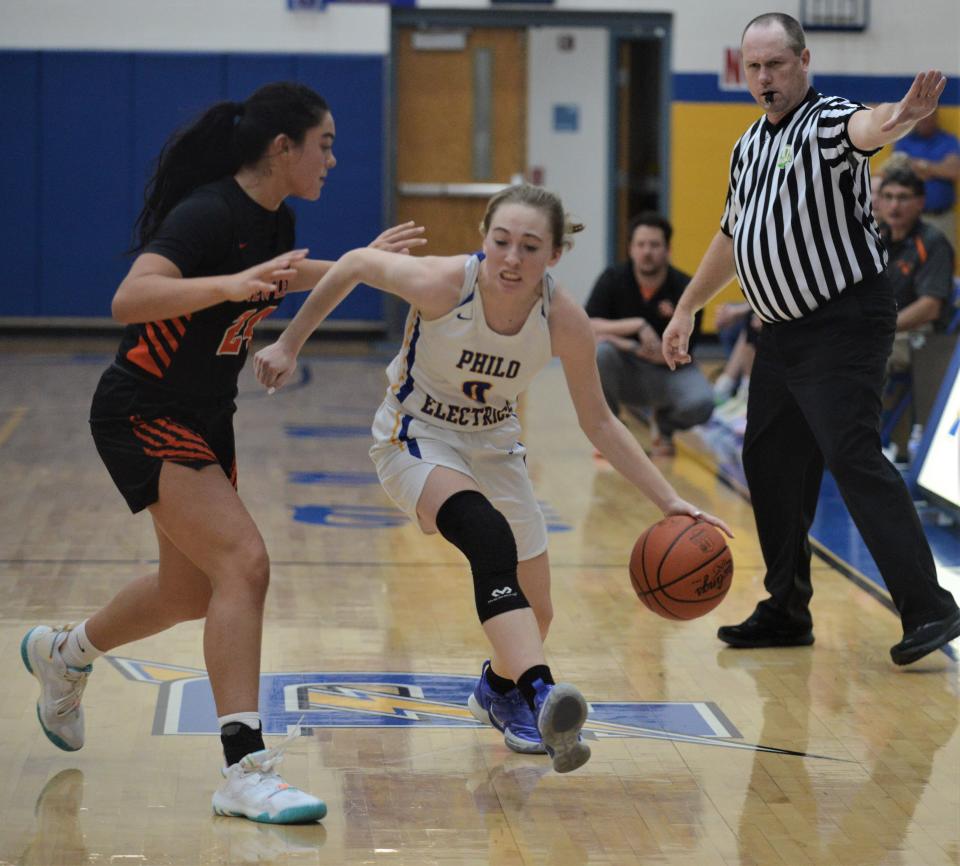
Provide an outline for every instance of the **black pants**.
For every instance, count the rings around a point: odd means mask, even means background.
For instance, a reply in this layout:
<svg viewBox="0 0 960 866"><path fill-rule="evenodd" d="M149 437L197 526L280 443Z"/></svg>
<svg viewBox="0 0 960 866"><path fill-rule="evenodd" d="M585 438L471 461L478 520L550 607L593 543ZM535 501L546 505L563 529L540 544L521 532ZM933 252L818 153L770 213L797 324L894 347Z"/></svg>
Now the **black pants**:
<svg viewBox="0 0 960 866"><path fill-rule="evenodd" d="M897 471L882 454L879 430L884 369L892 344L896 315L892 290L885 277L879 275L856 285L803 319L762 327L750 383L743 461L766 569L765 586L771 597L758 605L759 612L794 628L810 627L811 553L807 535L815 513L824 467L833 473L845 503L890 592L905 629L948 615L957 607L951 594L938 585L932 554L907 487Z"/></svg>

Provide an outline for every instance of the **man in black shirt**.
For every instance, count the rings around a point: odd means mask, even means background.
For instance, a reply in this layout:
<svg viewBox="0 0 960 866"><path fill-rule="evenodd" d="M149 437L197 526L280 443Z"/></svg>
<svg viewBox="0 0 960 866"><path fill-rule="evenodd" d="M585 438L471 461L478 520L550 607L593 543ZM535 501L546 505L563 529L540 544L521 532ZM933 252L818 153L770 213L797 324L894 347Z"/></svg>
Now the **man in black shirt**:
<svg viewBox="0 0 960 866"><path fill-rule="evenodd" d="M891 360L892 368L901 370L909 368L908 334L912 332L942 332L948 323L952 312L950 302L953 292L954 257L952 247L944 234L921 218L924 205L924 182L910 167L897 167L886 172L880 186L880 196L883 202L884 220L880 230L888 248L889 260L887 276L893 286L897 307L896 336Z"/></svg>
<svg viewBox="0 0 960 866"><path fill-rule="evenodd" d="M690 277L669 264L669 247L672 231L670 223L658 213L644 212L633 218L629 226L628 260L608 268L598 279L585 306L598 343L597 358L604 394L615 415L623 404L634 412L652 408L657 430L650 456L670 456L674 454L673 433L709 420L713 407L712 388L695 363L672 373L666 365L661 348L661 336ZM694 335L699 335L700 320L698 315Z"/></svg>
<svg viewBox="0 0 960 866"><path fill-rule="evenodd" d="M897 306L896 330L893 347L887 366L888 373L914 373L908 380L916 385L918 376L935 391L942 373L937 364L918 364L914 369L913 356L914 347L938 338L931 336L945 331L952 315L954 255L949 241L942 231L920 218L924 207L924 182L907 164L885 170L879 191L884 217L880 232L888 248L889 260L886 274L893 288ZM911 424L927 422L915 412L913 417L908 413L901 417L891 435L894 452L905 456ZM884 395L885 404L892 405L901 398L903 392L889 382Z"/></svg>

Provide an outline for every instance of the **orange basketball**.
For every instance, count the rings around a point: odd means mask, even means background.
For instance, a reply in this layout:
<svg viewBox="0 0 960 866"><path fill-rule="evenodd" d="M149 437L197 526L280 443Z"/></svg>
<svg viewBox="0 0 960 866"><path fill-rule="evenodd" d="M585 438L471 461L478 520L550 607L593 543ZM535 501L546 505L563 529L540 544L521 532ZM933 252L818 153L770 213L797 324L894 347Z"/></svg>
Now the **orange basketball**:
<svg viewBox="0 0 960 866"><path fill-rule="evenodd" d="M648 528L635 543L630 560L631 581L639 598L650 610L667 619L686 620L697 618L709 612L723 600L731 584L733 572L732 557L723 535L712 525L685 515L668 516Z"/></svg>

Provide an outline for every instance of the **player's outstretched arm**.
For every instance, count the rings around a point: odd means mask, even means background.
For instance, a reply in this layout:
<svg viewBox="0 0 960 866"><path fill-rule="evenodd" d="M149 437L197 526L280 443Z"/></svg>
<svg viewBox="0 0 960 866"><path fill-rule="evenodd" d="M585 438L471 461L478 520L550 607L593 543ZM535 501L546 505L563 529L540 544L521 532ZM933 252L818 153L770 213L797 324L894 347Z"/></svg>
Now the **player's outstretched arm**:
<svg viewBox="0 0 960 866"><path fill-rule="evenodd" d="M256 353L254 361L254 371L259 382L269 389L281 387L288 381L296 366L296 359L303 345L316 328L349 294L361 282L400 297L421 310L427 319L436 318L452 309L458 301L466 256L444 257L415 257L382 251L367 247L346 252L323 276L276 342Z"/></svg>
<svg viewBox="0 0 960 866"><path fill-rule="evenodd" d="M177 265L165 257L155 253L143 253L138 256L118 288L112 301L111 310L114 319L125 324L157 321L193 313L226 301L243 301L263 293L276 291L278 282L295 279L299 265L309 251L301 249L290 251L235 274L184 278Z"/></svg>
<svg viewBox="0 0 960 866"><path fill-rule="evenodd" d="M624 477L639 488L665 515L684 514L709 522L732 536L729 527L719 518L703 512L681 497L644 452L634 437L610 410L603 393L596 361L596 346L591 326L584 310L566 293L557 289L550 313L550 328L553 351L561 360L567 384L581 428L590 441Z"/></svg>
<svg viewBox="0 0 960 866"><path fill-rule="evenodd" d="M370 248L407 255L414 249L426 244L427 240L424 236L425 229L411 220L391 227L380 233L368 246ZM299 292L311 290L335 263L328 260L307 259L298 264L296 277L289 283L288 292Z"/></svg>

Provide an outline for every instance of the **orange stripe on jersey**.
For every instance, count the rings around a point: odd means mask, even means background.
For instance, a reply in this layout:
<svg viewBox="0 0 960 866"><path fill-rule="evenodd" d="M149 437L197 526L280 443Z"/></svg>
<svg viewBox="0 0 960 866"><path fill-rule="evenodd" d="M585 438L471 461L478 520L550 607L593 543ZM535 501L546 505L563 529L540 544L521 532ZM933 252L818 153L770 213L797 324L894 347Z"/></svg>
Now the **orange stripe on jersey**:
<svg viewBox="0 0 960 866"><path fill-rule="evenodd" d="M128 351L126 355L127 360L135 364L158 378L162 378L163 374L156 364L151 355L142 334L137 344L134 348Z"/></svg>
<svg viewBox="0 0 960 866"><path fill-rule="evenodd" d="M157 419L153 422L147 422L135 415L131 420L133 424L133 431L137 437L149 445L159 448L167 447L178 449L200 458L217 461L213 451L203 439L192 431L165 418ZM165 431L164 426L170 429Z"/></svg>
<svg viewBox="0 0 960 866"><path fill-rule="evenodd" d="M176 351L179 345L179 341L167 327L163 321L157 321L155 324L172 350Z"/></svg>
<svg viewBox="0 0 960 866"><path fill-rule="evenodd" d="M138 421L131 419L134 424L133 431L136 436L143 441L149 444L158 446L164 444L162 440L150 435L146 432L144 430Z"/></svg>
<svg viewBox="0 0 960 866"><path fill-rule="evenodd" d="M181 337L183 336L186 331L186 326L183 320L179 318L169 320L174 327L178 332Z"/></svg>
<svg viewBox="0 0 960 866"><path fill-rule="evenodd" d="M152 444L166 444L180 448L187 449L194 449L210 456L214 457L212 450L209 446L203 439L198 437L194 440L187 437L183 437L168 433L160 429L148 425L144 425L138 430L135 428L136 433L152 434L160 439L160 442L155 442Z"/></svg>
<svg viewBox="0 0 960 866"><path fill-rule="evenodd" d="M149 456L161 458L177 458L185 460L215 463L220 462L211 456L204 455L172 448L155 449L153 448L145 448L143 452Z"/></svg>
<svg viewBox="0 0 960 866"><path fill-rule="evenodd" d="M238 475L236 459L234 457L229 475L229 480L233 487L237 488Z"/></svg>
<svg viewBox="0 0 960 866"><path fill-rule="evenodd" d="M207 444L203 437L186 427L170 420L167 418L158 418L153 420L158 426L183 439L201 444L206 447Z"/></svg>
<svg viewBox="0 0 960 866"><path fill-rule="evenodd" d="M187 460L209 463L220 463L212 454L203 452L179 448L172 446L163 446L161 447L144 447L143 452L148 456L164 458L167 457L174 457Z"/></svg>
<svg viewBox="0 0 960 866"><path fill-rule="evenodd" d="M159 356L161 361L165 367L169 367L170 363L170 359L157 336L152 323L147 323L145 329L148 337L155 351Z"/></svg>
<svg viewBox="0 0 960 866"><path fill-rule="evenodd" d="M915 237L915 241L920 261L921 264L925 263L928 257L928 254L924 243L919 235Z"/></svg>
<svg viewBox="0 0 960 866"><path fill-rule="evenodd" d="M208 460L214 463L219 462L214 454L209 448L205 448L186 442L158 442L153 439L142 430L134 427L133 432L136 437L149 446L143 449L144 453L156 457L160 451L176 451L182 456L190 457L196 460Z"/></svg>

